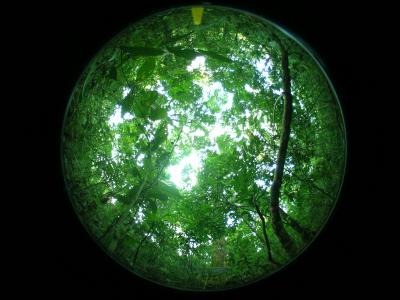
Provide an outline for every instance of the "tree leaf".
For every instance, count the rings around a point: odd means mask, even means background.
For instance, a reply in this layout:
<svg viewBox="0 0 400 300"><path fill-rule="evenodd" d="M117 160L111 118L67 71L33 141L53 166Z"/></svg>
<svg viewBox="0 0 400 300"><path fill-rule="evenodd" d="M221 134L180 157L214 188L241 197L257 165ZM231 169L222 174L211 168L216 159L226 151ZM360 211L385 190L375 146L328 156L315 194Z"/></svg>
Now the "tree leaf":
<svg viewBox="0 0 400 300"><path fill-rule="evenodd" d="M132 176L134 177L138 177L140 174L140 173L137 167L136 166L132 166L134 167L131 167L129 171Z"/></svg>
<svg viewBox="0 0 400 300"><path fill-rule="evenodd" d="M203 54L209 57L220 61L226 63L233 63L233 61L229 58L225 56L223 56L217 53L212 51L200 50L199 49L199 53Z"/></svg>
<svg viewBox="0 0 400 300"><path fill-rule="evenodd" d="M137 97L136 101L134 101L132 107L134 112L136 116L143 118L147 117L149 114L151 105L154 103L158 96L158 93L154 91L150 91L140 95L140 97Z"/></svg>
<svg viewBox="0 0 400 300"><path fill-rule="evenodd" d="M129 93L125 99L124 99L120 102L121 108L121 113L123 116L126 112L130 112L134 111L134 108L135 98L133 93Z"/></svg>
<svg viewBox="0 0 400 300"><path fill-rule="evenodd" d="M151 148L153 151L157 149L166 139L168 135L167 129L165 125L161 126L157 129L154 140L153 139Z"/></svg>
<svg viewBox="0 0 400 300"><path fill-rule="evenodd" d="M121 46L120 49L127 54L132 57L143 56L143 57L150 56L159 56L165 53L164 52L162 49L145 47L137 47Z"/></svg>
<svg viewBox="0 0 400 300"><path fill-rule="evenodd" d="M167 110L163 108L159 107L155 107L157 108L152 109L150 113L149 118L154 121L156 120L160 120L166 117L167 117Z"/></svg>
<svg viewBox="0 0 400 300"><path fill-rule="evenodd" d="M148 57L144 63L139 69L137 73L137 79L140 80L146 80L153 72L155 68L156 62L156 60L152 57Z"/></svg>
<svg viewBox="0 0 400 300"><path fill-rule="evenodd" d="M161 180L162 181L159 181L156 187L155 187L158 191L163 193L170 197L181 197L181 193L179 191L176 187L165 182Z"/></svg>
<svg viewBox="0 0 400 300"><path fill-rule="evenodd" d="M185 48L187 49L172 48L174 47L167 47L168 51L172 53L176 56L187 59L188 60L192 60L198 56L199 54L199 52L195 51L196 50Z"/></svg>

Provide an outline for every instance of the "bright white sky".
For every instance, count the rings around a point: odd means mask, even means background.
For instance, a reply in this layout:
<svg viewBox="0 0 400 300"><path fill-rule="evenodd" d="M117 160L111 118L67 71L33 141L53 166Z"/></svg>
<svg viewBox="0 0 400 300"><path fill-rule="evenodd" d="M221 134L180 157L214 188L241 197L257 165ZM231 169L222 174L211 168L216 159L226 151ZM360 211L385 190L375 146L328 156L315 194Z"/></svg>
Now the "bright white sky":
<svg viewBox="0 0 400 300"><path fill-rule="evenodd" d="M190 155L185 157L176 165L172 165L167 168L167 171L170 175L170 179L178 188L183 189L191 189L197 182L197 174L201 167L201 160L200 153L193 151ZM183 171L185 167L190 167L188 174L188 180L187 185L184 181L183 175Z"/></svg>

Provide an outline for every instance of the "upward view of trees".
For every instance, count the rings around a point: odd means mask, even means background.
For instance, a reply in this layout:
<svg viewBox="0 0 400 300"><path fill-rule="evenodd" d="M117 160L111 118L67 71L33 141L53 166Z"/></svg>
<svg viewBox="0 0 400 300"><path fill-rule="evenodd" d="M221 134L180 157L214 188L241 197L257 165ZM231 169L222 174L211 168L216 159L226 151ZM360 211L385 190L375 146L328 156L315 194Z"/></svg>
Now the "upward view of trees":
<svg viewBox="0 0 400 300"><path fill-rule="evenodd" d="M243 285L271 274L290 262L310 243L328 219L337 199L343 175L345 160L345 132L340 108L326 76L311 55L295 41L274 26L259 18L239 11L210 6L201 11L187 7L159 13L127 28L104 47L89 64L74 89L65 119L62 141L62 160L67 189L77 214L91 235L106 252L128 269L143 277L168 286L187 289L221 289Z"/></svg>

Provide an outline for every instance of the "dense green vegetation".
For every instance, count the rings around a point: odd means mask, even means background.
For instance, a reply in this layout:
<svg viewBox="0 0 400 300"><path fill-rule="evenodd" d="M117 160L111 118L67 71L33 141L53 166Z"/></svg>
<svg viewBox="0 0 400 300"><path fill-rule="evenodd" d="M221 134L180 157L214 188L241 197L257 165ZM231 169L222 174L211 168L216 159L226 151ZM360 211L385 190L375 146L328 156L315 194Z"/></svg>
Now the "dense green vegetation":
<svg viewBox="0 0 400 300"><path fill-rule="evenodd" d="M116 260L130 270L146 278L168 286L190 289L221 289L242 285L266 276L286 265L308 245L326 222L338 196L344 170L346 145L342 115L333 91L324 73L311 55L281 30L259 18L239 11L208 6L203 11L186 7L159 13L129 27L107 44L89 64L75 88L66 114L62 139L62 157L67 189L78 216L99 245Z"/></svg>

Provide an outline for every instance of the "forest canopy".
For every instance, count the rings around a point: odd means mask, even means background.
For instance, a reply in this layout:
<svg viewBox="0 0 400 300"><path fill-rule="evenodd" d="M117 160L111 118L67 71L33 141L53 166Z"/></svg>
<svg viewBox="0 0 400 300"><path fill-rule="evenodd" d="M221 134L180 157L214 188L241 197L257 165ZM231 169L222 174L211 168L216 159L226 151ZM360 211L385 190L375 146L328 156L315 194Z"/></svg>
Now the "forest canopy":
<svg viewBox="0 0 400 300"><path fill-rule="evenodd" d="M61 142L63 171L69 197L79 218L91 236L103 250L119 263L137 275L166 286L194 290L214 290L242 286L270 275L288 264L310 244L326 223L336 203L343 178L346 156L346 139L342 113L334 90L320 65L307 49L277 26L257 16L229 8L207 6L176 8L154 14L128 27L104 46L89 63L73 90L65 117Z"/></svg>

